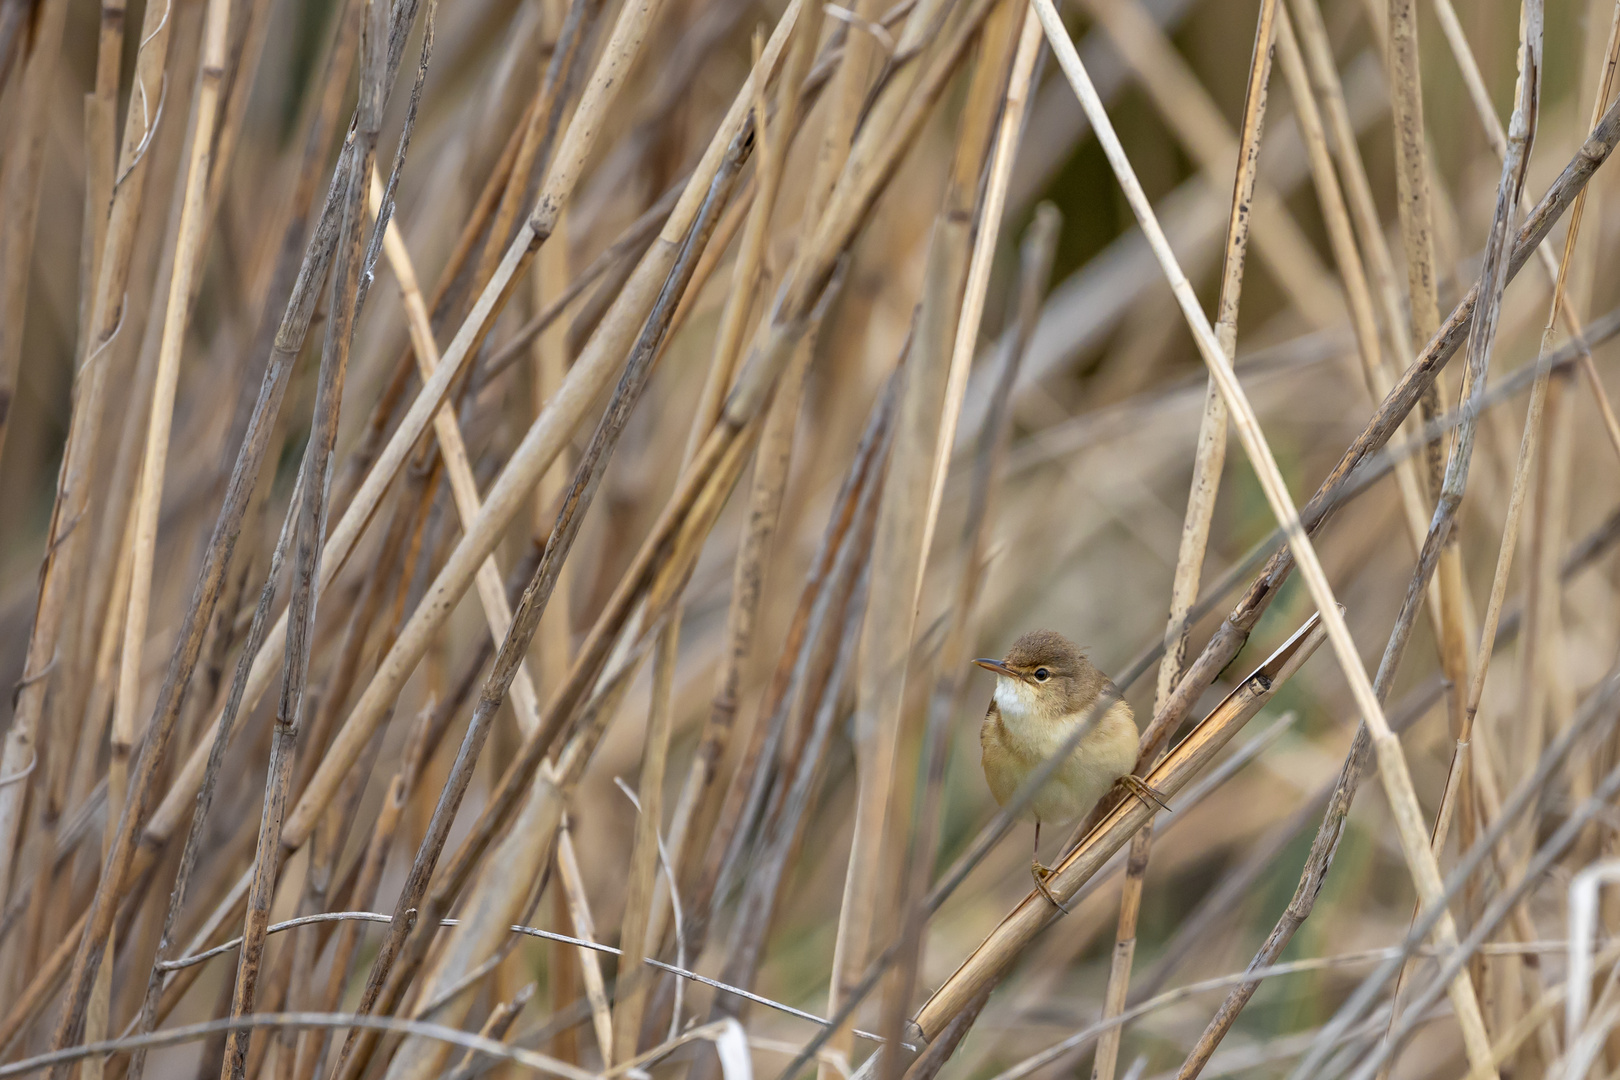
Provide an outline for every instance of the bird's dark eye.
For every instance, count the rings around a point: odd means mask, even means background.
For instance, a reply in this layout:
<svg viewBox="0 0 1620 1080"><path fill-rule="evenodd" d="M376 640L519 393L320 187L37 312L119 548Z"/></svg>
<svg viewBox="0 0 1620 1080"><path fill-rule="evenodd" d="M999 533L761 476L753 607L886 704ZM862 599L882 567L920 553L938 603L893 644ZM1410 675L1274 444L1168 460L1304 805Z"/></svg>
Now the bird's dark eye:
<svg viewBox="0 0 1620 1080"><path fill-rule="evenodd" d="M1034 676L1038 681L1045 681L1050 677L1050 673L1048 669L1044 667L1035 669Z"/></svg>

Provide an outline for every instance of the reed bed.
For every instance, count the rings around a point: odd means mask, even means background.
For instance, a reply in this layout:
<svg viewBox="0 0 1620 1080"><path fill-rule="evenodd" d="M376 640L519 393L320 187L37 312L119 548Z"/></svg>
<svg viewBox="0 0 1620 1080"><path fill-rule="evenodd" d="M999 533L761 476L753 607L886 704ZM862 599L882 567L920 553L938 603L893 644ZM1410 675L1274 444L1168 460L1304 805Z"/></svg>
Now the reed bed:
<svg viewBox="0 0 1620 1080"><path fill-rule="evenodd" d="M1620 377L1615 374L1619 6L1333 0L766 0L134 0L0 0L0 682L0 1076L418 1080L528 1075L671 1080L1021 1080L1026 1077L1620 1077ZM1083 643L1139 722L1138 773L1170 806L1110 795L1066 839L1045 898L1028 877L1022 802L998 809L981 775L976 734L992 687L970 662L1041 626Z"/></svg>

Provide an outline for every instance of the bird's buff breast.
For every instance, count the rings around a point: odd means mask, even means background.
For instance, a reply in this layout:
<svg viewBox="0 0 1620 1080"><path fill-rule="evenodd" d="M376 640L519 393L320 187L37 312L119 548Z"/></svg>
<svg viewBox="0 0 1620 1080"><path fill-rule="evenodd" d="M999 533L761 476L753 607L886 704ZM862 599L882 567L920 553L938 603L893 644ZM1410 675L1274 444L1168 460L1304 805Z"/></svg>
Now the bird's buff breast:
<svg viewBox="0 0 1620 1080"><path fill-rule="evenodd" d="M1021 816L1054 823L1073 820L1086 813L1117 780L1131 770L1135 761L1138 734L1128 706L1116 702L1051 778L1042 785ZM1006 805L1029 772L1058 753L1082 718L1078 715L1054 718L1038 717L1031 712L1031 688L999 679L994 708L984 722L981 739L985 775L997 804Z"/></svg>

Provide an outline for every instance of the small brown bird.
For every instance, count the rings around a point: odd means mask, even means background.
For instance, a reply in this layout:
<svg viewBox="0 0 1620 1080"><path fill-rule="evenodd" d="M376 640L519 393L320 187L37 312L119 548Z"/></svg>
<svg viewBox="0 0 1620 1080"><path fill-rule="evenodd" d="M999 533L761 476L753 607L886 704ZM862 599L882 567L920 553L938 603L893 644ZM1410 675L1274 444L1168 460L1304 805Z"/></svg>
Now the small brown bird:
<svg viewBox="0 0 1620 1080"><path fill-rule="evenodd" d="M1059 751L1110 682L1072 641L1051 630L1034 630L1017 639L1004 660L976 659L974 663L998 674L996 687L980 732L983 768L992 794L1003 807L1030 774ZM1022 813L1035 821L1035 852L1031 869L1037 887L1054 905L1066 911L1046 885L1052 870L1039 861L1039 835L1042 822L1066 823L1086 814L1110 788L1119 783L1133 794L1164 806L1161 796L1132 774L1138 751L1138 732L1130 706L1118 699L1102 715L1060 768L1039 788Z"/></svg>

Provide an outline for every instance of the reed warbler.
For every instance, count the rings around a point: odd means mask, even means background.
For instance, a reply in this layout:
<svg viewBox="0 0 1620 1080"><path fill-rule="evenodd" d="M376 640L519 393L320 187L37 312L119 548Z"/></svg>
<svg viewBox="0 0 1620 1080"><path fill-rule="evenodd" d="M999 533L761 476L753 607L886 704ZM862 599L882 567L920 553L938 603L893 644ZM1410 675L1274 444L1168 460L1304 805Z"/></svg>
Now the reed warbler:
<svg viewBox="0 0 1620 1080"><path fill-rule="evenodd" d="M995 692L980 730L982 765L991 793L1005 807L1029 775L1061 750L1091 707L1112 684L1068 638L1049 630L1034 630L1017 639L1003 660L980 658L972 662L997 674ZM1164 806L1161 795L1131 774L1137 758L1139 735L1130 705L1116 697L1058 769L1040 786L1021 813L1036 824L1032 873L1037 888L1053 905L1066 912L1046 883L1053 870L1039 861L1039 839L1042 822L1066 823L1082 817L1117 783L1139 798Z"/></svg>

